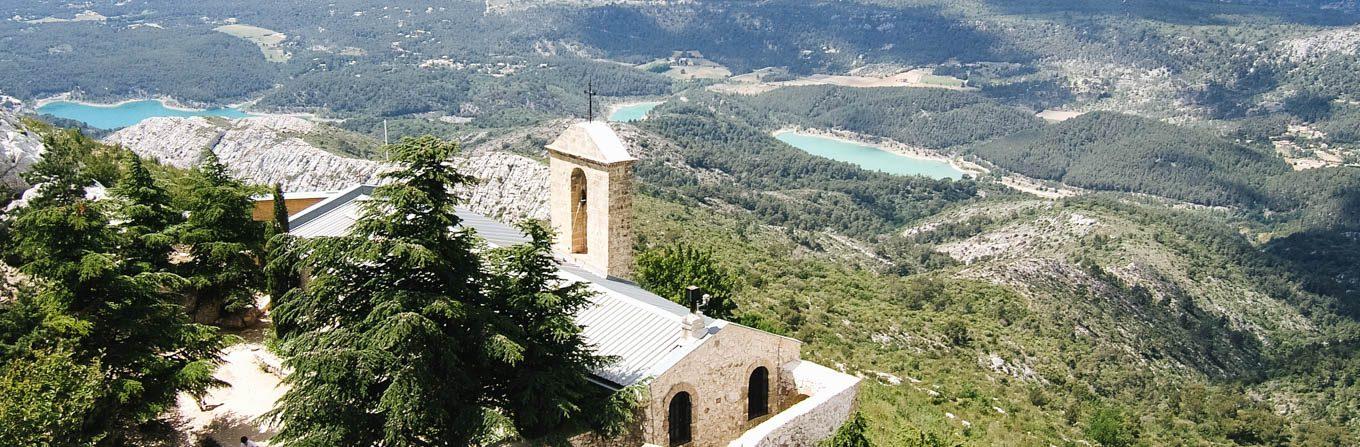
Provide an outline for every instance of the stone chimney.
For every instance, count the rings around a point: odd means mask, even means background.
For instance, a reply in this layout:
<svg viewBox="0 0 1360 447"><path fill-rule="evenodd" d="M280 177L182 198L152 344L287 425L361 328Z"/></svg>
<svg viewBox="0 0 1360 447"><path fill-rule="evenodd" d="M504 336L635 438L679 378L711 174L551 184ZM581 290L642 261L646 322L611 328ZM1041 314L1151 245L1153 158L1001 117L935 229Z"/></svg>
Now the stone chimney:
<svg viewBox="0 0 1360 447"><path fill-rule="evenodd" d="M702 312L700 309L701 301L707 298L707 294L701 294L700 290L694 286L688 286L685 293L687 303L690 311L682 320L681 329L682 332L681 339L686 342L696 340L703 337L707 330Z"/></svg>
<svg viewBox="0 0 1360 447"><path fill-rule="evenodd" d="M630 155L628 148L606 122L581 122L572 125L547 147L549 155L550 216L552 225L558 236L553 248L586 268L606 277L629 278L633 267L632 207L633 181L632 166L638 160Z"/></svg>

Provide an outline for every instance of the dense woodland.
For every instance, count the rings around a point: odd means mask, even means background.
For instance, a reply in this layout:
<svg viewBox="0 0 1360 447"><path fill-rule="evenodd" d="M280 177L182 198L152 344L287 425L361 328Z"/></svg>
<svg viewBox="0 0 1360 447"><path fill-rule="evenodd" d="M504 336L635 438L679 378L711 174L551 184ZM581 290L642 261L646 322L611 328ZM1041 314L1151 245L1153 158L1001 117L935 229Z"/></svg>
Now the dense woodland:
<svg viewBox="0 0 1360 447"><path fill-rule="evenodd" d="M1110 113L1092 113L1043 128L1011 135L969 148L969 152L1009 170L1033 177L1059 181L1084 188L1143 192L1208 205L1262 206L1270 202L1263 188L1265 179L1291 171L1288 165L1272 154L1258 148L1237 145L1210 133L1133 116Z"/></svg>
<svg viewBox="0 0 1360 447"><path fill-rule="evenodd" d="M1195 442L1247 445L1344 445L1355 440L1349 416L1357 406L1348 380L1356 370L1355 347L1335 346L1335 340L1350 340L1355 324L1337 297L1298 290L1297 282L1321 278L1305 266L1264 256L1245 239L1208 213L1127 204L1107 198L1063 201L1059 208L1001 215L981 229L1042 217L1053 211L1084 213L1127 229L1120 234L1057 242L1065 246L1051 259L1093 279L1077 287L1039 283L1014 288L969 278L962 266L944 265L910 276L878 275L848 266L841 259L800 255L807 248L796 238L765 228L756 216L718 212L656 200L642 201L644 224L639 230L650 241L672 241L714 249L720 264L744 275L735 297L743 321L807 341L805 356L821 363L854 365L870 377L883 371L901 378L901 384L882 378L866 382L860 400L874 445L1062 445L1065 439L1087 439L1106 445L1160 445ZM1257 337L1201 302L1201 281L1268 292L1288 305L1305 307L1325 329L1316 333L1283 331L1270 337L1279 345L1263 346ZM1159 283L1127 282L1112 273L1131 257L1152 256L1170 260L1192 277ZM1296 395L1303 406L1284 418L1251 394L1259 390ZM977 366L989 354L1025 362L1042 380ZM980 261L973 269L1007 265L1005 261ZM942 227L941 241L962 240ZM1090 328L1092 333L1077 337L1072 327Z"/></svg>
<svg viewBox="0 0 1360 447"><path fill-rule="evenodd" d="M728 203L762 216L772 224L813 231L828 229L863 238L890 232L911 221L933 214L949 204L967 200L976 196L978 185L970 180L934 180L922 177L902 177L863 170L851 164L813 156L780 142L761 129L736 121L722 119L698 106L674 107L644 122L641 126L677 143L684 163L694 169L719 171L729 176L719 181L702 181L691 173L677 170L657 159L647 160L638 168L638 173L656 193L703 202Z"/></svg>
<svg viewBox="0 0 1360 447"><path fill-rule="evenodd" d="M759 147L774 143L767 133L784 126L841 129L950 153L975 156L1005 171L1095 190L1143 193L1208 206L1228 206L1272 217L1263 220L1300 222L1304 226L1351 228L1360 224L1348 214L1360 204L1355 192L1360 176L1355 168L1341 167L1294 171L1274 153L1263 136L1217 132L1199 127L1172 124L1133 115L1108 112L1091 113L1052 125L976 93L929 89L882 88L862 89L821 86L785 88L754 96L696 95L688 105L666 104L656 110L657 117L641 125L686 143L707 138L691 136L718 133L724 144L740 147ZM747 158L731 150L706 152L683 151L704 166L726 166L711 159ZM685 125L690 132L704 119L724 122L713 129L745 129L739 133L706 130L696 133L665 130L669 127ZM1288 124L1287 120L1255 120L1238 128L1269 133ZM719 168L726 172L738 174L747 170ZM1344 132L1332 138L1346 138Z"/></svg>
<svg viewBox="0 0 1360 447"><path fill-rule="evenodd" d="M1211 132L1116 113L1093 113L1037 130L1022 132L962 149L1008 170L1035 177L1093 189L1144 193L1211 206L1232 206L1247 209L1290 213L1310 226L1353 228L1360 224L1354 217L1360 199L1355 193L1360 182L1360 172L1350 167L1326 168L1295 172L1266 147L1237 144Z"/></svg>
<svg viewBox="0 0 1360 447"><path fill-rule="evenodd" d="M936 89L885 88L856 88L828 86L781 88L768 93L746 97L707 97L702 100L746 119L752 124L767 128L791 124L812 128L836 128L889 138L913 146L940 149L1038 128L1044 123L1032 114L973 93Z"/></svg>
<svg viewBox="0 0 1360 447"><path fill-rule="evenodd" d="M206 29L169 30L147 27L124 29L96 23L62 23L43 25L53 29L39 30L8 22L0 22L0 40L7 50L0 63L0 94L24 98L40 98L68 92L78 92L92 99L110 99L149 95L169 95L186 102L222 104L243 100L256 93L271 87L280 77L282 70L263 60L256 45Z"/></svg>

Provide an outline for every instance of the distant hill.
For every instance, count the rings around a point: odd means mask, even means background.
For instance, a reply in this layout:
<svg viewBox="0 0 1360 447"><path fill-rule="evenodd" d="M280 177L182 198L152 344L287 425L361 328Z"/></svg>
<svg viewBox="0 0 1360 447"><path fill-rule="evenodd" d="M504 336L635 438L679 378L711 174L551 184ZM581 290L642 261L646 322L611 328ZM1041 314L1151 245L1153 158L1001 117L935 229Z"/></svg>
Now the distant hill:
<svg viewBox="0 0 1360 447"><path fill-rule="evenodd" d="M1239 145L1206 131L1118 113L1096 112L1042 128L1021 132L973 146L967 150L1008 170L1029 176L1091 189L1146 193L1206 205L1227 205L1253 207L1270 205L1272 199L1261 189L1268 178L1290 172L1290 167L1284 161L1260 149Z"/></svg>
<svg viewBox="0 0 1360 447"><path fill-rule="evenodd" d="M815 128L833 128L886 137L913 146L941 149L1041 127L1043 122L1032 114L976 93L931 89L890 87L862 88L823 85L804 87L785 87L766 93L747 97L737 96L711 100L740 110L744 118L768 126L781 126L791 124Z"/></svg>

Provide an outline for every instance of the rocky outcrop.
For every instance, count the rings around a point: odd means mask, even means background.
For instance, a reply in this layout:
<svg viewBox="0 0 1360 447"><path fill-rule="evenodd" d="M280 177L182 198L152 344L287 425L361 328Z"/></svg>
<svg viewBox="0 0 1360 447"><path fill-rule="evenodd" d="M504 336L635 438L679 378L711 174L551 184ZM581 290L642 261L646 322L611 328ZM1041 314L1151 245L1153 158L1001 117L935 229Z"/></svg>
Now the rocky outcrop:
<svg viewBox="0 0 1360 447"><path fill-rule="evenodd" d="M281 182L290 190L337 190L362 182L377 182L377 174L389 166L384 163L341 156L311 144L306 137L320 134L341 135L347 131L293 117L270 116L230 120L205 118L152 118L114 133L106 138L106 142L122 145L143 156L157 159L162 163L183 168L195 165L206 148L211 148L235 175L248 181L266 184ZM530 218L547 218L547 167L536 160L491 149L489 145L481 145L479 149L470 151L454 159L464 173L479 178L479 183L465 187L466 206L477 212L508 221Z"/></svg>
<svg viewBox="0 0 1360 447"><path fill-rule="evenodd" d="M1323 30L1298 38L1281 41L1281 49L1289 60L1296 63L1319 59L1334 54L1344 54L1353 55L1360 51L1360 28L1354 27L1348 27Z"/></svg>
<svg viewBox="0 0 1360 447"><path fill-rule="evenodd" d="M490 14L507 14L539 7L566 6L578 8L587 8L616 5L625 5L663 7L677 5L693 4L695 0L485 0L485 13Z"/></svg>
<svg viewBox="0 0 1360 447"><path fill-rule="evenodd" d="M547 199L548 195L548 168L542 163L522 156L501 152L489 151L456 159L462 173L477 177L478 183L465 188L463 192L469 208L478 213L509 222L527 218L536 219L548 219Z"/></svg>
<svg viewBox="0 0 1360 447"><path fill-rule="evenodd" d="M16 269L0 261L0 303L16 299L20 288L26 280L25 276Z"/></svg>
<svg viewBox="0 0 1360 447"><path fill-rule="evenodd" d="M21 174L28 171L41 157L45 147L38 136L25 130L17 115L4 110L0 110L0 190L20 191L26 189L30 186L21 178Z"/></svg>
<svg viewBox="0 0 1360 447"><path fill-rule="evenodd" d="M300 118L283 116L267 116L231 120L213 119L200 117L184 118L152 118L114 133L106 138L106 142L122 145L143 156L157 159L162 163L183 168L191 167L199 160L205 148L211 148L234 175L247 180L264 184L283 183L291 190L325 190L340 189L358 182L368 181L384 166L377 162L339 156L312 145L303 137L320 132L337 131Z"/></svg>

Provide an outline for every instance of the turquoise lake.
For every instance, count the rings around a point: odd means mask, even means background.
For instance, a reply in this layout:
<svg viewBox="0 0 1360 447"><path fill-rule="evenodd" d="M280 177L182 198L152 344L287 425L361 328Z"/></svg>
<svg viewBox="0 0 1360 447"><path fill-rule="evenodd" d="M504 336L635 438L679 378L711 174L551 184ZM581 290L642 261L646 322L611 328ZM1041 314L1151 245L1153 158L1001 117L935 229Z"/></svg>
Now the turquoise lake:
<svg viewBox="0 0 1360 447"><path fill-rule="evenodd" d="M647 114L653 109L664 102L648 102L629 105L621 107L614 111L608 118L609 121L618 122L626 122L639 121L645 119Z"/></svg>
<svg viewBox="0 0 1360 447"><path fill-rule="evenodd" d="M213 116L229 118L243 118L251 115L234 108L218 108L203 110L184 110L168 108L159 100L146 100L123 103L118 105L93 105L67 101L52 102L36 109L40 113L82 122L91 127L104 130L110 130L130 126L152 117L174 117Z"/></svg>
<svg viewBox="0 0 1360 447"><path fill-rule="evenodd" d="M962 178L963 173L945 161L910 157L893 153L873 146L836 139L790 132L782 132L775 135L777 139L811 154L840 161L853 163L865 169L874 170L897 175L921 175L937 179L949 178L956 179Z"/></svg>

